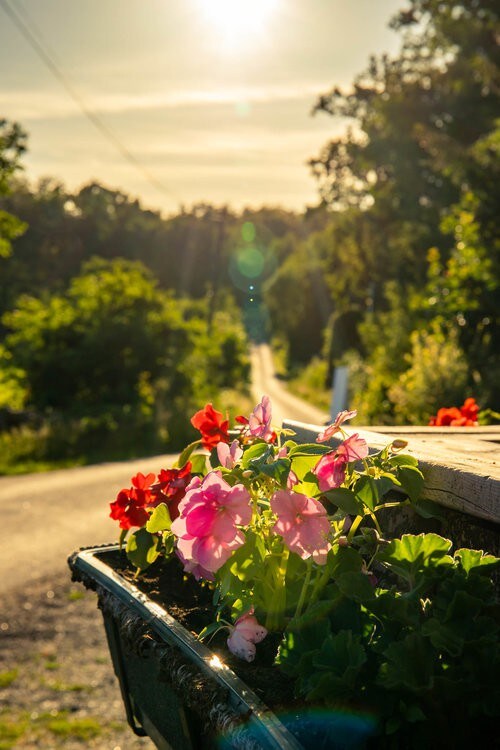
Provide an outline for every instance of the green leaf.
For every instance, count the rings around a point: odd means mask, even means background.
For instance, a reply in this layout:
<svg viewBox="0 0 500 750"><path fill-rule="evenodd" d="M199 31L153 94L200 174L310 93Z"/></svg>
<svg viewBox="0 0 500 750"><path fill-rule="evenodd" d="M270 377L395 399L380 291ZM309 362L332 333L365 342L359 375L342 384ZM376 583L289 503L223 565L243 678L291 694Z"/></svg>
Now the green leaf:
<svg viewBox="0 0 500 750"><path fill-rule="evenodd" d="M199 453L191 455L190 459L192 466L192 473L204 476L207 472L207 458L206 454Z"/></svg>
<svg viewBox="0 0 500 750"><path fill-rule="evenodd" d="M328 559L328 563L332 576L334 579L347 572L357 572L361 571L363 563L363 557L352 547L345 547L335 546L330 553Z"/></svg>
<svg viewBox="0 0 500 750"><path fill-rule="evenodd" d="M367 659L365 651L359 640L359 636L354 636L351 630L344 630L335 635L329 635L323 642L320 650L313 655L313 664L318 674L313 676L311 681L313 689L309 691L308 699L313 700L339 697L352 694L359 674Z"/></svg>
<svg viewBox="0 0 500 750"><path fill-rule="evenodd" d="M419 515L424 518L434 518L442 520L445 518L442 507L436 503L427 499L422 498L412 501L412 506Z"/></svg>
<svg viewBox="0 0 500 750"><path fill-rule="evenodd" d="M316 455L296 455L291 458L291 467L299 480L303 480L313 469L318 462L320 457Z"/></svg>
<svg viewBox="0 0 500 750"><path fill-rule="evenodd" d="M254 443L245 450L241 459L241 464L243 468L250 468L252 463L257 462L263 459L265 460L273 454L273 448L263 441Z"/></svg>
<svg viewBox="0 0 500 750"><path fill-rule="evenodd" d="M168 507L164 502L155 507L146 524L146 530L152 534L167 530L170 530L171 524L172 523Z"/></svg>
<svg viewBox="0 0 500 750"><path fill-rule="evenodd" d="M443 650L454 657L458 657L462 652L464 644L464 638L459 635L454 627L441 622L436 618L432 618L423 624L422 629L422 634L430 638L432 645L439 651Z"/></svg>
<svg viewBox="0 0 500 750"><path fill-rule="evenodd" d="M290 469L290 460L287 458L279 458L269 463L265 463L259 466L261 473L274 479L281 484L285 480L289 473Z"/></svg>
<svg viewBox="0 0 500 750"><path fill-rule="evenodd" d="M216 632L224 627L220 622L214 622L203 628L198 635L198 640L203 640Z"/></svg>
<svg viewBox="0 0 500 750"><path fill-rule="evenodd" d="M184 448L174 465L176 467L182 468L186 464L194 450L201 445L201 441L198 440L193 442Z"/></svg>
<svg viewBox="0 0 500 750"><path fill-rule="evenodd" d="M379 500L379 494L377 486L372 476L362 475L355 484L354 490L357 498L370 510L374 510Z"/></svg>
<svg viewBox="0 0 500 750"><path fill-rule="evenodd" d="M365 602L375 598L375 594L374 589L367 575L362 572L349 571L342 574L336 578L336 582L340 590L345 596L358 602Z"/></svg>
<svg viewBox="0 0 500 750"><path fill-rule="evenodd" d="M314 456L316 460L322 455L332 451L332 448L327 446L315 443L308 443L296 445L289 450L288 457L293 458L297 456Z"/></svg>
<svg viewBox="0 0 500 750"><path fill-rule="evenodd" d="M346 488L335 488L323 494L333 503L347 513L354 516L364 514L364 505L357 497L355 493L351 490Z"/></svg>
<svg viewBox="0 0 500 750"><path fill-rule="evenodd" d="M335 601L325 600L321 600L309 606L307 610L299 617L295 617L291 619L288 626L288 630L292 632L298 632L307 631L309 628L319 626L323 629L322 623L328 623L328 614L335 605ZM316 645L319 643L316 639Z"/></svg>
<svg viewBox="0 0 500 750"><path fill-rule="evenodd" d="M140 528L128 538L126 550L130 562L140 571L144 570L156 560L159 554L158 547L158 537L152 535L144 528Z"/></svg>
<svg viewBox="0 0 500 750"><path fill-rule="evenodd" d="M397 476L409 498L413 501L418 500L424 487L424 480L422 472L418 468L411 466L399 466L397 472Z"/></svg>
<svg viewBox="0 0 500 750"><path fill-rule="evenodd" d="M122 550L124 542L128 534L129 529L122 529L120 534L119 541L119 547L120 551Z"/></svg>
<svg viewBox="0 0 500 750"><path fill-rule="evenodd" d="M405 534L399 539L394 539L382 550L377 553L376 558L379 562L385 563L397 574L409 582L412 587L415 585L417 576L423 570L441 565L453 565L453 559L447 555L452 545L450 540L433 533L416 535Z"/></svg>
<svg viewBox="0 0 500 750"><path fill-rule="evenodd" d="M455 559L459 560L462 567L467 574L472 572L489 574L494 568L498 567L500 563L500 559L492 555L486 554L481 550L477 550L462 548L455 552Z"/></svg>
<svg viewBox="0 0 500 750"><path fill-rule="evenodd" d="M418 460L412 456L403 454L398 454L396 455L392 455L389 459L389 463L394 466L405 466L418 467Z"/></svg>
<svg viewBox="0 0 500 750"><path fill-rule="evenodd" d="M433 671L435 656L433 650L428 641L419 634L413 632L403 640L391 644L384 652L387 662L382 665L378 680L382 686L391 689L406 689L418 694L430 690L434 681Z"/></svg>
<svg viewBox="0 0 500 750"><path fill-rule="evenodd" d="M248 581L258 575L263 569L264 556L257 536L251 532L247 532L245 545L233 553L226 564L227 564L232 575L236 577L241 581Z"/></svg>

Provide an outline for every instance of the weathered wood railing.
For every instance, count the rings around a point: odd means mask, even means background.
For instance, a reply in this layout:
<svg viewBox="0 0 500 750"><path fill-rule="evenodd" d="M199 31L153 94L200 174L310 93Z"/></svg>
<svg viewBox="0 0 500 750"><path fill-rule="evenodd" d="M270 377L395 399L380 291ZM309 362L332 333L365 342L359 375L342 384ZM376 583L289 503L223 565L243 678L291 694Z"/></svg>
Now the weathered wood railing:
<svg viewBox="0 0 500 750"><path fill-rule="evenodd" d="M376 450L382 448L394 439L399 438L409 441L405 452L417 457L425 479L424 497L441 506L441 520L433 522L435 530L451 536L458 544L486 549L493 554L500 554L500 426L448 428L424 427L350 427L345 430L350 434L356 432L366 439L370 447ZM299 442L313 442L324 427L288 420L282 425L294 430ZM428 530L429 524L417 519L410 513L404 521L412 532L420 525L422 530Z"/></svg>

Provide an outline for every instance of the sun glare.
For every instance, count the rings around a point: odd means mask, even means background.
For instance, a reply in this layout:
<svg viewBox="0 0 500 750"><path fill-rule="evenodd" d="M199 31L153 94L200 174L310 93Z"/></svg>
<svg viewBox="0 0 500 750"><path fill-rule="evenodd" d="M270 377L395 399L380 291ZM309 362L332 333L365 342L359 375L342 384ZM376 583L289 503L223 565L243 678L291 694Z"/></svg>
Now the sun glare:
<svg viewBox="0 0 500 750"><path fill-rule="evenodd" d="M199 0L202 11L214 33L216 42L230 48L240 47L248 43L254 43L258 36L265 33L272 16L277 7L279 0Z"/></svg>

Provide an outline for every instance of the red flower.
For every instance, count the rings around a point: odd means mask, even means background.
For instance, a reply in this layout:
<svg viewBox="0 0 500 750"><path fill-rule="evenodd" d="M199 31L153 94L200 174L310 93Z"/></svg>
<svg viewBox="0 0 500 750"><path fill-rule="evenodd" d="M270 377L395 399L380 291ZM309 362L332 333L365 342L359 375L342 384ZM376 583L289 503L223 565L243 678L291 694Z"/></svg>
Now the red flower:
<svg viewBox="0 0 500 750"><path fill-rule="evenodd" d="M168 505L170 516L173 521L179 514L178 507L179 503L183 498L185 494L186 488L192 478L191 471L192 466L191 462L187 462L181 469L175 469L161 470L158 476L158 482L152 487L152 491L155 496L153 505L157 505L164 502Z"/></svg>
<svg viewBox="0 0 500 750"><path fill-rule="evenodd" d="M139 473L131 480L133 486L129 489L124 489L119 492L115 502L110 504L111 511L110 517L119 521L120 528L125 529L129 529L133 526L141 527L144 526L149 517L149 513L145 510L145 506L149 505L154 500L154 496L150 488L155 476L153 473L146 475Z"/></svg>
<svg viewBox="0 0 500 750"><path fill-rule="evenodd" d="M461 413L468 420L468 424L477 425L477 416L479 411L479 407L476 402L474 398L471 397L466 399L463 405L460 409Z"/></svg>
<svg viewBox="0 0 500 750"><path fill-rule="evenodd" d="M429 422L429 426L478 426L477 415L479 411L479 407L476 403L474 398L467 398L460 409L456 407L442 408L438 410L437 415L432 417Z"/></svg>
<svg viewBox="0 0 500 750"><path fill-rule="evenodd" d="M201 441L204 448L211 451L220 442L230 443L228 431L229 423L227 417L225 420L222 414L214 409L211 403L206 405L203 409L197 412L191 419L192 424L201 434Z"/></svg>

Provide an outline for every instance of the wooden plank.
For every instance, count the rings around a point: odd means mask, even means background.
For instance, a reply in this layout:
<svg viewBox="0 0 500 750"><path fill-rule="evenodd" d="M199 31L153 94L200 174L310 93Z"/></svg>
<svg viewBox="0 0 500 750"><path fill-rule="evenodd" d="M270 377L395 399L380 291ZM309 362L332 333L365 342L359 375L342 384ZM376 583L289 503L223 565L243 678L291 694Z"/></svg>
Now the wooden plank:
<svg viewBox="0 0 500 750"><path fill-rule="evenodd" d="M391 442L391 438L408 439L408 446L404 451L417 458L425 479L425 497L448 508L496 523L500 522L500 432L491 428L480 437L469 430L481 428L454 428L460 431L453 434L438 432L419 434L412 433L409 427L406 433L399 428L393 431L388 427L383 427L384 433L379 432L376 428L351 428L344 430L348 434L357 433L366 440L373 450L380 450ZM324 427L286 419L283 426L295 431L297 441L302 442L313 442ZM341 442L335 437L330 443L333 447ZM491 433L495 440L481 438Z"/></svg>

